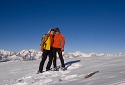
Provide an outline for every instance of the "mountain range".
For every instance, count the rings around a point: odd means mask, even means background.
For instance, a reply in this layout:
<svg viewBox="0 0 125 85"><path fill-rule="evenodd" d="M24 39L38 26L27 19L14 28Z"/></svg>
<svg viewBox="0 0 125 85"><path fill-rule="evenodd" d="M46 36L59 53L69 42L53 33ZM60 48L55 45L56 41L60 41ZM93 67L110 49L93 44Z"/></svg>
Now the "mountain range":
<svg viewBox="0 0 125 85"><path fill-rule="evenodd" d="M23 50L19 52L13 52L4 50L0 50L0 62L3 62L17 60L22 60L26 61L33 60L37 60L41 58L42 53L43 52L32 49L26 49L28 50ZM81 57L98 57L113 56L125 56L125 53L110 54L101 53L101 54L96 53L92 53L88 54L78 51L77 51L73 53L69 52L63 52L63 57L66 58L72 58L76 57L74 58Z"/></svg>

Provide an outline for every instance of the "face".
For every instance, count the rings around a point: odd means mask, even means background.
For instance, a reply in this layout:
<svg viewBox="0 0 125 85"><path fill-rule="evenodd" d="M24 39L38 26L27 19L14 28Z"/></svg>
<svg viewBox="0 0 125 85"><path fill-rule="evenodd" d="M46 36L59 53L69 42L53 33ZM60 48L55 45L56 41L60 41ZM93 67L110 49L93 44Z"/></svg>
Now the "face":
<svg viewBox="0 0 125 85"><path fill-rule="evenodd" d="M49 33L53 35L54 33L54 31L52 31Z"/></svg>
<svg viewBox="0 0 125 85"><path fill-rule="evenodd" d="M58 30L57 32L56 30L56 34L59 34Z"/></svg>

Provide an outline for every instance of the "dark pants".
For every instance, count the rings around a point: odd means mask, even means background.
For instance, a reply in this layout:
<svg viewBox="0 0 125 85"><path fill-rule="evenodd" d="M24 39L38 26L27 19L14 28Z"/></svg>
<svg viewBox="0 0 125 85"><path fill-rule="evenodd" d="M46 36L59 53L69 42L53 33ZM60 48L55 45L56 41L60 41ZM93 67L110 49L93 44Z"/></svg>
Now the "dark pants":
<svg viewBox="0 0 125 85"><path fill-rule="evenodd" d="M54 48L52 49L53 55L53 59L54 57L53 62L54 68L58 67L57 66L57 62L56 64L57 57L56 53L58 53L60 60L62 68L63 67L65 67L64 61L61 50L60 48Z"/></svg>
<svg viewBox="0 0 125 85"><path fill-rule="evenodd" d="M49 50L44 50L43 54L42 55L42 59L39 66L39 71L42 72L43 71L43 67L48 55L49 55L49 59L48 63L46 67L46 70L49 70L51 66L53 58L52 48Z"/></svg>

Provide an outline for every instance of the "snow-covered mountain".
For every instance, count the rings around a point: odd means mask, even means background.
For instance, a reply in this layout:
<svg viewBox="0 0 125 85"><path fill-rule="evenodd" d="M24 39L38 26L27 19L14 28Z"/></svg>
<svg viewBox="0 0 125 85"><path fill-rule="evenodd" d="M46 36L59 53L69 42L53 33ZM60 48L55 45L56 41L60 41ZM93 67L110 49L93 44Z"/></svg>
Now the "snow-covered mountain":
<svg viewBox="0 0 125 85"><path fill-rule="evenodd" d="M100 54L96 53L92 53L88 54L80 52L81 51L77 51L73 53L64 52L63 55L65 57L71 58L74 57L72 58L77 57L100 57L113 56L125 56L125 53L121 53L113 54L108 54L102 53Z"/></svg>
<svg viewBox="0 0 125 85"><path fill-rule="evenodd" d="M13 52L2 50L0 50L0 61L3 62L13 60L26 60L24 61L31 60L37 60L41 58L42 53L43 52L39 51L33 49L29 49L27 50L23 50L20 52ZM125 56L125 53L111 54L106 54L102 53L100 54L96 53L92 53L88 54L80 52L81 51L77 51L73 53L67 52L63 52L64 59L65 58L70 58L85 57L97 57L97 56L99 57L104 56L102 57L107 56Z"/></svg>
<svg viewBox="0 0 125 85"><path fill-rule="evenodd" d="M22 50L21 52L17 52L16 54L16 52L12 52L3 50L0 50L0 61L5 62L5 61L16 60L27 60L25 61L30 60L36 60L40 58L42 53L42 52L35 50L31 49L29 50Z"/></svg>

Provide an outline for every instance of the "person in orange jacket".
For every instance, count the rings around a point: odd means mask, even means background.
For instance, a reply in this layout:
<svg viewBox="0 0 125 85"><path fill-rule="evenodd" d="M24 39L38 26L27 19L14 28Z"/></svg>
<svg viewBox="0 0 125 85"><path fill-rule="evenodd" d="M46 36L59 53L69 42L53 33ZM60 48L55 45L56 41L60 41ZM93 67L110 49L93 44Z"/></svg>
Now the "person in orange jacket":
<svg viewBox="0 0 125 85"><path fill-rule="evenodd" d="M41 42L40 46L41 46L40 50L43 52L42 55L42 59L40 63L38 72L36 73L38 74L43 72L43 67L48 55L49 55L49 59L48 63L46 67L46 71L50 70L51 64L52 64L53 56L52 49L54 48L52 47L53 43L54 31L54 29L50 29L48 33L49 34L45 34L42 39Z"/></svg>
<svg viewBox="0 0 125 85"><path fill-rule="evenodd" d="M58 71L57 66L57 62L56 64L57 57L56 53L58 53L61 63L61 70L64 70L62 71L66 70L63 57L62 54L63 50L64 52L65 38L64 37L60 32L59 28L55 28L55 33L53 45L53 51L52 49L53 55L53 59L54 57L53 62L55 72L57 69Z"/></svg>

